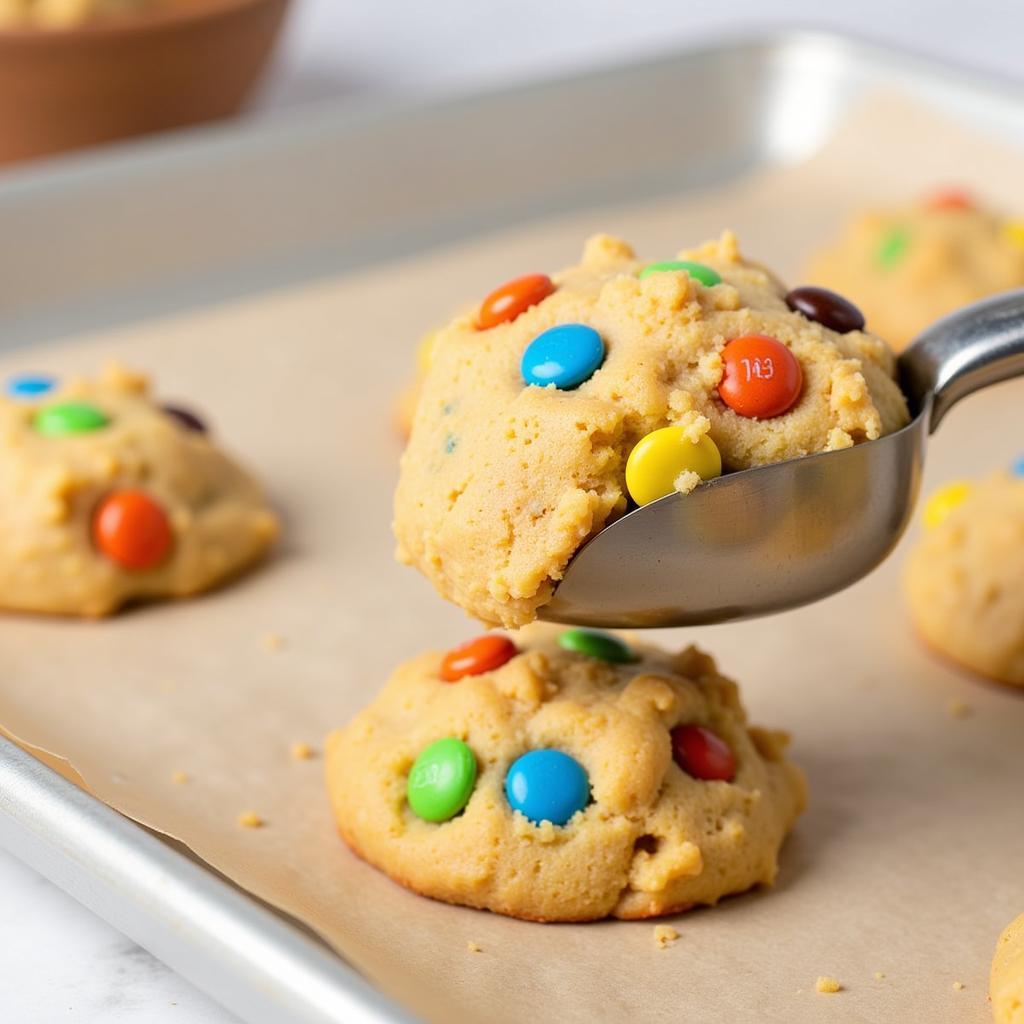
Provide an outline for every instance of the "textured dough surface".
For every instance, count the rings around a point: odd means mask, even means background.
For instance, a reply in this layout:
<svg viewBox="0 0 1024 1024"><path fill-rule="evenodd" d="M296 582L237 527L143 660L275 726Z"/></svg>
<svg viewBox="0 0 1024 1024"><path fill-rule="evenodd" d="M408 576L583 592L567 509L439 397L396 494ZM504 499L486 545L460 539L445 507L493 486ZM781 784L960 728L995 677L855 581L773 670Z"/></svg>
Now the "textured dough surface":
<svg viewBox="0 0 1024 1024"><path fill-rule="evenodd" d="M989 990L995 1024L1024 1024L1024 913L1007 926L998 941L991 969Z"/></svg>
<svg viewBox="0 0 1024 1024"><path fill-rule="evenodd" d="M990 295L1024 285L1024 245L1010 238L1000 217L978 208L930 209L922 205L864 212L850 221L836 240L809 261L804 274L808 281L834 289L856 303L866 316L868 326L900 351L933 322L959 308ZM877 256L885 238L893 231L905 232L907 243L902 256L888 265Z"/></svg>
<svg viewBox="0 0 1024 1024"><path fill-rule="evenodd" d="M1013 685L1024 686L1024 479L1000 473L973 486L967 497L941 523L927 530L910 555L905 574L905 589L913 622L928 644L944 655L984 676Z"/></svg>
<svg viewBox="0 0 1024 1024"><path fill-rule="evenodd" d="M184 596L206 590L260 558L278 534L277 521L254 480L222 452L207 435L184 428L149 399L147 379L112 365L97 379L72 378L33 403L0 397L0 609L94 617L107 615L133 599ZM95 549L91 535L92 514L98 503L110 491L138 488L161 504L173 529L172 549L162 563L151 569L129 572ZM66 400L86 401L102 410L110 420L106 428L54 438L34 431L32 421L39 408Z"/></svg>
<svg viewBox="0 0 1024 1024"><path fill-rule="evenodd" d="M631 449L647 433L670 424L685 426L692 441L708 433L721 451L725 472L849 446L891 432L908 422L906 403L893 379L894 357L880 338L859 331L839 335L787 308L784 288L768 271L741 258L734 236L730 234L679 256L714 267L724 283L707 288L683 272L664 272L637 279L641 266L626 243L601 235L587 242L582 264L555 276L556 292L509 323L478 332L471 315L461 316L437 334L402 467L394 508L398 558L423 570L441 594L485 622L516 626L530 622L549 597L577 548L626 509L625 463ZM716 393L723 371L720 351L730 339L751 333L769 334L790 348L803 367L804 392L791 411L767 421L742 417L723 404ZM548 327L567 322L587 323L600 333L608 351L603 367L574 391L524 386L518 364L529 342Z"/></svg>
<svg viewBox="0 0 1024 1024"><path fill-rule="evenodd" d="M440 652L427 653L399 667L375 701L326 742L326 780L339 830L351 849L401 884L432 898L534 920L588 920L606 917L643 918L674 912L774 881L780 844L806 802L803 774L783 757L786 735L748 727L736 685L718 673L712 659L692 647L676 655L634 646L642 661L618 666L558 648L552 628L534 625L516 637L521 653L497 670L448 684L439 679ZM535 748L558 748L580 761L589 776L593 802L562 827L532 823L508 806L502 786L509 766L520 755ZM476 755L480 776L464 813L437 825L415 818L405 800L406 777L416 757L430 742L450 735L463 739ZM669 730L680 722L707 726L728 743L737 759L734 781L700 781L683 772L672 759Z"/></svg>

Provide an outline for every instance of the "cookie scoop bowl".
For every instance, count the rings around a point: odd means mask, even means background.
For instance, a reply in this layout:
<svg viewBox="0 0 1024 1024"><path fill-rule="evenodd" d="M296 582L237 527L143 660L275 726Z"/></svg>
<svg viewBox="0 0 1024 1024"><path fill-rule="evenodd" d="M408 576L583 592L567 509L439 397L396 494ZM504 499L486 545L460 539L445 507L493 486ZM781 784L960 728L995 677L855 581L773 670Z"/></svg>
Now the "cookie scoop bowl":
<svg viewBox="0 0 1024 1024"><path fill-rule="evenodd" d="M915 418L902 430L853 447L747 470L706 482L688 495L672 494L633 511L600 532L575 555L549 603L540 608L540 617L554 622L625 628L702 625L767 614L809 603L847 587L871 571L892 551L909 522L919 489L927 439L953 404L977 389L1024 373L1024 291L1014 291L970 306L936 323L899 357L899 374Z"/></svg>

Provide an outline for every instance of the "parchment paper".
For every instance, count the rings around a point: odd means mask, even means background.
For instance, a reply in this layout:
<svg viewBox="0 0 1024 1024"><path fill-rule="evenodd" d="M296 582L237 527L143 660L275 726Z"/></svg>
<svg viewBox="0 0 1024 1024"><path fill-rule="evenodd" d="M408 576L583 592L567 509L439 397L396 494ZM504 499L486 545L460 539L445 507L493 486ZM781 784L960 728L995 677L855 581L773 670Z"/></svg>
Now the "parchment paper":
<svg viewBox="0 0 1024 1024"><path fill-rule="evenodd" d="M793 730L794 756L809 774L813 802L786 847L777 886L676 918L681 940L659 952L649 923L538 926L440 904L409 894L354 858L336 836L322 786L322 760L295 761L288 750L296 740L314 744L369 700L397 661L430 646L445 648L477 629L413 572L393 564L389 521L398 450L391 422L391 398L407 378L416 337L454 309L517 272L572 263L586 234L599 229L622 233L652 260L732 225L748 251L792 276L808 246L827 236L850 209L869 199L912 197L933 183L963 182L1011 210L1024 169L1024 158L888 99L857 115L826 153L805 166L767 173L683 199L574 216L342 280L331 280L4 359L1 369L89 370L111 355L154 372L162 396L187 401L210 416L220 437L262 474L287 522L282 546L267 567L219 593L184 603L147 607L99 624L9 617L0 620L0 725L23 741L64 757L94 793L123 812L176 838L245 888L308 924L382 988L433 1021L985 1021L985 974L996 934L1024 905L1024 698L940 664L913 641L897 589L904 548L868 580L819 605L762 621L663 634L665 644L699 641L741 682L755 721ZM931 451L926 485L1004 465L1024 448L1024 387L1011 383L965 403L945 421ZM838 976L846 990L831 997L813 992L818 974ZM267 820L262 829L240 828L236 815L251 807ZM947 713L951 698L971 705L966 719ZM264 646L268 633L285 638L279 651Z"/></svg>

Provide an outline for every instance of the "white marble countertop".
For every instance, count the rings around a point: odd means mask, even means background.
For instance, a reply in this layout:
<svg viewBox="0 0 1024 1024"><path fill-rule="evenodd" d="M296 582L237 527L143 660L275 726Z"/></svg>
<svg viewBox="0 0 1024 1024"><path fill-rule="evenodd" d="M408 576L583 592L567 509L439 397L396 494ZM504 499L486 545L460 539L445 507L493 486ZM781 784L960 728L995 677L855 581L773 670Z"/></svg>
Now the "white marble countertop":
<svg viewBox="0 0 1024 1024"><path fill-rule="evenodd" d="M1020 39L1024 29L1024 6L1015 0L930 0L864 0L831 8L817 0L719 0L714 4L681 3L675 0L434 0L430 4L382 3L371 0L294 0L296 5L277 67L263 90L255 111L278 110L314 100L368 93L460 88L569 70L638 54L665 52L689 42L767 25L811 25L854 32L1020 79ZM0 850L0 1020L16 1024L74 1021L85 1024L119 1024L123 1022L225 1024L236 1019L149 955L15 859Z"/></svg>

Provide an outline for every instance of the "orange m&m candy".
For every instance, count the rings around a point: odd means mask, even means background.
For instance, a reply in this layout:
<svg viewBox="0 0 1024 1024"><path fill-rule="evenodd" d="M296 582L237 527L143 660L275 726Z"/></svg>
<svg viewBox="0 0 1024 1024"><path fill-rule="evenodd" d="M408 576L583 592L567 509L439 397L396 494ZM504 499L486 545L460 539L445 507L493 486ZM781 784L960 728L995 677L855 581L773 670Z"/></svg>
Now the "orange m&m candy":
<svg viewBox="0 0 1024 1024"><path fill-rule="evenodd" d="M952 187L935 190L929 194L925 203L926 207L933 210L956 209L970 209L973 205L971 197L964 189Z"/></svg>
<svg viewBox="0 0 1024 1024"><path fill-rule="evenodd" d="M507 282L487 296L481 305L477 318L477 328L481 330L488 329L503 323L512 321L529 308L539 303L555 291L555 287L549 276L542 274L531 274Z"/></svg>
<svg viewBox="0 0 1024 1024"><path fill-rule="evenodd" d="M748 335L730 341L724 348L721 354L724 367L723 377L719 385L719 395L725 404L742 416L762 419L777 416L789 410L799 398L803 384L803 374L799 363L788 348L776 339L762 335Z"/></svg>
<svg viewBox="0 0 1024 1024"><path fill-rule="evenodd" d="M440 675L445 682L455 682L466 676L475 675L498 669L518 653L516 646L507 637L497 634L485 634L456 646L447 653L441 662Z"/></svg>
<svg viewBox="0 0 1024 1024"><path fill-rule="evenodd" d="M167 516L162 507L141 490L123 490L110 493L97 507L92 520L92 534L95 545L104 555L124 568L132 570L144 570L158 565L168 553L172 542L172 532Z"/></svg>

